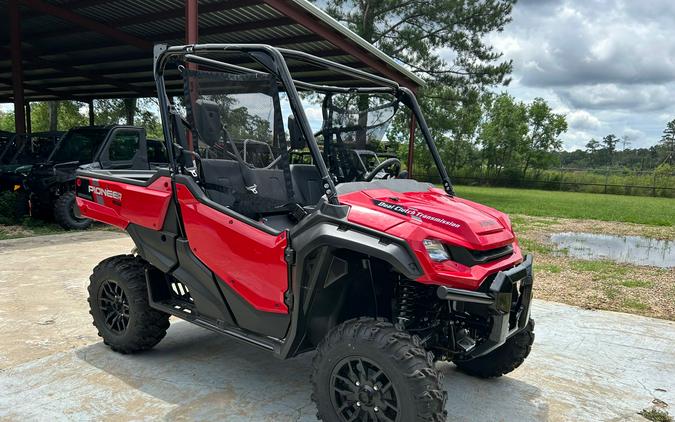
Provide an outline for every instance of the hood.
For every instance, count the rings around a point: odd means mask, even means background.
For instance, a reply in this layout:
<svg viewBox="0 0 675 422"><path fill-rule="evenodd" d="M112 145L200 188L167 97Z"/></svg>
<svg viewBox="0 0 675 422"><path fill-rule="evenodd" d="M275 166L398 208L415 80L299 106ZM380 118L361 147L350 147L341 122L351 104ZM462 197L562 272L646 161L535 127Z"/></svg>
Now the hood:
<svg viewBox="0 0 675 422"><path fill-rule="evenodd" d="M456 197L451 197L441 190L434 188L418 191L402 192L380 188L371 190L364 190L340 196L340 201L351 206L349 221L383 231L391 231L395 226L397 234L402 232L401 224L411 225L410 230L424 229L426 237L434 238L476 250L485 250L503 246L512 243L515 239L508 217L497 210Z"/></svg>

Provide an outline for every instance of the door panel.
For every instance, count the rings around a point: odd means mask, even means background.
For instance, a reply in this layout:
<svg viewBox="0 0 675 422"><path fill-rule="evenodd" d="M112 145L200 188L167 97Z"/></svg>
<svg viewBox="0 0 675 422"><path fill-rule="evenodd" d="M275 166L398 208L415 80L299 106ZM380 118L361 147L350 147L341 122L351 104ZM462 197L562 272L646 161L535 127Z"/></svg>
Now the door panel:
<svg viewBox="0 0 675 422"><path fill-rule="evenodd" d="M286 232L277 235L266 233L252 226L198 201L185 185L176 183L176 190L186 234L193 253L204 263L224 282L251 306L259 311L281 314L288 314L288 309L284 302L284 294L288 287L288 273L284 253L287 243Z"/></svg>

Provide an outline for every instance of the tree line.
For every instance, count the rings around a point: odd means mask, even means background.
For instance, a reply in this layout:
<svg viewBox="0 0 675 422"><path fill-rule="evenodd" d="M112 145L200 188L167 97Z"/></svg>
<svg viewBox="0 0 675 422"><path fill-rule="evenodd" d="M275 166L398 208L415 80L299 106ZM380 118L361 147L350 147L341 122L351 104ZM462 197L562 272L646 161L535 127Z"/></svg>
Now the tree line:
<svg viewBox="0 0 675 422"><path fill-rule="evenodd" d="M144 127L150 137L161 138L162 134L161 122L155 111L157 102L155 98L141 98L139 99L110 99L94 100L95 125L127 124ZM85 126L89 124L88 111L88 105L81 101L57 101L31 102L31 132L64 131L77 126ZM14 132L14 111L0 112L0 130Z"/></svg>

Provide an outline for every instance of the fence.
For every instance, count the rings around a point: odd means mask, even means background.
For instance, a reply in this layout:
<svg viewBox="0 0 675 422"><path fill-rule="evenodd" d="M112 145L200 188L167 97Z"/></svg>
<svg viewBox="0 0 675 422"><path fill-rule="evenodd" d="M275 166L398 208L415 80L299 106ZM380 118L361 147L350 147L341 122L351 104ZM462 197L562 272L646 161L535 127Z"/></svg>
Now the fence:
<svg viewBox="0 0 675 422"><path fill-rule="evenodd" d="M525 175L507 175L497 176L463 170L455 172L450 171L452 180L455 184L529 188L538 189L611 194L675 198L675 173L654 171L633 171L618 169L585 169L561 168L554 170L548 170L529 173ZM435 172L416 171L414 175L416 179L440 184L440 179Z"/></svg>

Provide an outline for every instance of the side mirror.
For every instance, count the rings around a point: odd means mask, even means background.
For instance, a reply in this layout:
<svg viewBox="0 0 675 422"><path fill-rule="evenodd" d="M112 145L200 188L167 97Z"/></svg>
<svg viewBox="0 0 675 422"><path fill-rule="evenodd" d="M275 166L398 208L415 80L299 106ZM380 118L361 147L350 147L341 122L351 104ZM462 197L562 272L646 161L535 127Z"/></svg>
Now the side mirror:
<svg viewBox="0 0 675 422"><path fill-rule="evenodd" d="M302 133L301 129L298 123L293 115L289 115L287 122L289 133L290 141L290 145L292 150L299 150L304 149L306 145Z"/></svg>

